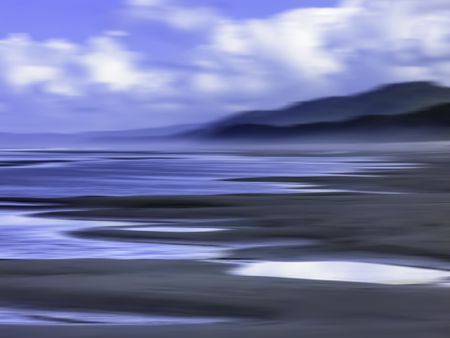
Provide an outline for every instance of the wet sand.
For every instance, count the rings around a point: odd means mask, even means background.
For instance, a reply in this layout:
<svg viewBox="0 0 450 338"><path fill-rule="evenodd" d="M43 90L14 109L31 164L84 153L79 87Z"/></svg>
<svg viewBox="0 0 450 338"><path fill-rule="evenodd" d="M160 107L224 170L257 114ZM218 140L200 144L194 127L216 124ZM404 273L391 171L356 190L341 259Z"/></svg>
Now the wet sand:
<svg viewBox="0 0 450 338"><path fill-rule="evenodd" d="M3 202L41 203L56 205L54 212L45 212L45 217L93 220L122 220L154 223L172 221L176 226L224 228L228 231L198 232L165 232L95 227L72 232L71 236L101 240L151 243L216 244L226 246L223 256L211 261L111 260L0 260L0 306L17 306L50 309L117 312L156 315L230 318L226 323L166 326L120 325L0 325L0 337L82 337L136 338L141 337L284 337L346 337L350 338L389 337L450 337L450 293L448 287L433 285L389 285L231 275L235 263L260 260L285 261L341 259L379 261L450 270L450 153L428 152L399 152L394 155L402 162L422 164L419 168L393 171L376 170L355 176L264 178L256 180L321 184L325 186L377 193L331 193L272 195L254 194L244 195L156 197L96 197L53 199L9 199Z"/></svg>

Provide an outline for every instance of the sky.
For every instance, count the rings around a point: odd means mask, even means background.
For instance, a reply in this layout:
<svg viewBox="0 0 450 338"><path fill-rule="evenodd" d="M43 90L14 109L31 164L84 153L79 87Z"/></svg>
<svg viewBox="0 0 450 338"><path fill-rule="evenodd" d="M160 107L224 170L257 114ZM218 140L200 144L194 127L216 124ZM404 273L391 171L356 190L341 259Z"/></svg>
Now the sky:
<svg viewBox="0 0 450 338"><path fill-rule="evenodd" d="M450 1L444 0L148 0L0 0L0 132L68 132L129 129L211 121L240 111L275 108L294 102L332 95L346 95L388 83L424 80L450 85Z"/></svg>

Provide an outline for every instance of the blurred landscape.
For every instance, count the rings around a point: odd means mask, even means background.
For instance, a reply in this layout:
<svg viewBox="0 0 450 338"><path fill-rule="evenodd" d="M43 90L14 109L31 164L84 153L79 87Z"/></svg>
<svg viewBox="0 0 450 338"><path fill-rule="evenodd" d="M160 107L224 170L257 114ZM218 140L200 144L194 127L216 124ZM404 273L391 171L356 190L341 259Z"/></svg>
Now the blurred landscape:
<svg viewBox="0 0 450 338"><path fill-rule="evenodd" d="M150 337L217 338L329 338L446 338L450 336L450 160L449 3L437 0L426 3L416 0L285 1L127 0L35 0L3 0L0 11L0 338L146 338Z"/></svg>
<svg viewBox="0 0 450 338"><path fill-rule="evenodd" d="M59 146L104 147L108 148L147 147L154 143L179 146L189 142L197 146L204 146L203 141L229 144L244 141L248 144L307 142L323 143L367 142L437 141L450 139L450 88L427 82L410 82L383 86L364 93L351 96L331 97L303 102L277 110L261 111L238 113L227 119L204 124L178 125L167 127L138 129L134 130L91 132L70 134L58 133L44 133L22 134L0 133L0 139L5 147Z"/></svg>
<svg viewBox="0 0 450 338"><path fill-rule="evenodd" d="M446 143L422 143L420 147L400 144L390 149L348 149L348 145L302 150L263 150L167 152L146 151L6 150L1 153L1 237L0 332L6 337L85 337L212 336L296 337L300 333L308 337L372 337L373 332L404 337L444 337L450 329L447 318L450 301L447 287L450 279L448 210L450 182L447 174L450 164Z"/></svg>

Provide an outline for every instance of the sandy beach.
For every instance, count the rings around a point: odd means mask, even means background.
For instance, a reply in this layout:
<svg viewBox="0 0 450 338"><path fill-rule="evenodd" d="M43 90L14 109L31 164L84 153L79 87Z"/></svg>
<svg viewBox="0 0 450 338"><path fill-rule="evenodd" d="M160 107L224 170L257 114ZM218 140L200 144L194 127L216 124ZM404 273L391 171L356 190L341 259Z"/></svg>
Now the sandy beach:
<svg viewBox="0 0 450 338"><path fill-rule="evenodd" d="M166 326L81 323L18 325L0 325L0 336L5 338L40 337L79 338L198 337L349 337L361 338L378 337L438 338L450 336L450 294L447 283L398 285L235 275L230 272L237 266L257 261L357 261L430 268L450 272L450 155L442 151L424 152L394 152L397 162L418 164L415 168L365 171L359 175L342 175L315 177L242 177L240 181L299 182L339 190L335 192L276 194L236 194L207 196L36 198L4 198L1 202L18 202L17 210L28 208L19 203L39 203L53 206L51 211L39 206L32 207L36 217L42 218L96 221L103 220L140 222L140 228L94 226L68 232L70 236L82 239L136 243L162 243L216 246L222 249L215 258L191 260L166 260L68 259L52 260L28 259L0 261L0 307L73 311L119 313L212 318L218 323ZM222 231L169 232L145 230L146 221L153 226L186 226L198 228L217 228Z"/></svg>

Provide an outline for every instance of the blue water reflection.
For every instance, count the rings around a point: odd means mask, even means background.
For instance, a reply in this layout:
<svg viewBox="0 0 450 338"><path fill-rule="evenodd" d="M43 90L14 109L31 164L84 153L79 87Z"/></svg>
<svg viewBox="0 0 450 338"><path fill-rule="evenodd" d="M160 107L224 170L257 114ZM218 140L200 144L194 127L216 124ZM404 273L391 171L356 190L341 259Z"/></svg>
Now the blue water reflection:
<svg viewBox="0 0 450 338"><path fill-rule="evenodd" d="M349 156L278 156L274 157L258 156L241 156L237 154L211 154L207 153L189 154L121 153L96 152L32 151L1 151L0 156L0 196L9 197L52 197L98 195L110 196L131 195L195 195L241 193L283 193L292 192L293 187L315 191L310 185L265 183L259 182L229 182L222 179L249 177L278 176L308 176L350 173L368 169L398 168L409 165L389 162L384 158Z"/></svg>

